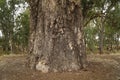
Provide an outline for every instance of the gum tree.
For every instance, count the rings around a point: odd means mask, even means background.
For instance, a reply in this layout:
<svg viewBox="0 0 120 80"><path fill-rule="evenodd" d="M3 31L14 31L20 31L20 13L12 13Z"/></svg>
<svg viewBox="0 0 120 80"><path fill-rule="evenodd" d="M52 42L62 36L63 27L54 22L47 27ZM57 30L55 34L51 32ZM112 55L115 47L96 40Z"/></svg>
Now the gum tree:
<svg viewBox="0 0 120 80"><path fill-rule="evenodd" d="M29 0L30 10L30 32L29 49L28 66L29 64L30 68L39 70L43 72L47 72L49 71L54 72L65 71L69 71L78 70L84 67L85 67L86 59L84 42L83 35L83 20L81 4L81 0Z"/></svg>

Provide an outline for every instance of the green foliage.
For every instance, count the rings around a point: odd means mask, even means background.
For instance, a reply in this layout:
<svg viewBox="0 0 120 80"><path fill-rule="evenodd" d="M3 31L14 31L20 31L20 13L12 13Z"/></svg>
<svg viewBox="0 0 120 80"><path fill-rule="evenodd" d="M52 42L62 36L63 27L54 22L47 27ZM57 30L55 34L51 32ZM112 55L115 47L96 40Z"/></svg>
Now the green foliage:
<svg viewBox="0 0 120 80"><path fill-rule="evenodd" d="M92 26L90 25L84 29L85 35L85 39L87 48L91 49L89 50L93 52L95 50L97 43L96 37L97 33L97 30L95 26L94 28L92 24Z"/></svg>
<svg viewBox="0 0 120 80"><path fill-rule="evenodd" d="M2 31L2 35L3 35L1 39L0 45L2 46L3 50L3 51L7 52L9 51L13 53L17 48L20 48L17 46L22 46L20 45L26 46L28 43L28 38L29 30L28 25L29 27L29 22L28 11L25 12L20 15L17 14L21 4L25 5L23 4L25 4L25 1L23 0L0 0L0 30ZM25 8L23 5L22 7ZM19 16L19 20L18 18Z"/></svg>
<svg viewBox="0 0 120 80"><path fill-rule="evenodd" d="M117 50L115 49L119 48L120 40L119 42L120 36L120 1L118 0L82 0L83 14L84 20L85 34L85 38L87 47L90 51L94 51L94 50L99 48L98 44L101 44L99 43L100 39L100 36L97 34L101 34L101 32L104 32L102 33L104 37L103 44L104 42L104 50L106 50L106 46L108 48L115 48L111 50ZM101 31L101 23L104 29L104 30L105 31ZM93 25L89 25L92 24L94 23L94 28ZM98 37L98 39L94 39L97 37ZM102 18L102 23L101 21Z"/></svg>
<svg viewBox="0 0 120 80"><path fill-rule="evenodd" d="M20 45L24 47L27 47L28 45L29 29L29 12L27 9L26 11L19 16L18 16L16 20L18 22L16 24L17 26L15 30L14 37L14 42L15 42Z"/></svg>

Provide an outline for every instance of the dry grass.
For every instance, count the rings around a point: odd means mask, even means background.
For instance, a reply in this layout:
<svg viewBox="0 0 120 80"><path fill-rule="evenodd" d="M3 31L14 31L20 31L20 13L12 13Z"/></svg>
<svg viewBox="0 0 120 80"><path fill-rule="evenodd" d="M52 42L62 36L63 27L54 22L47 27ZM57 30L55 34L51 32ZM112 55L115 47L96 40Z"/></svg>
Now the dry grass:
<svg viewBox="0 0 120 80"><path fill-rule="evenodd" d="M85 71L83 70L76 72L70 72L54 73L42 73L38 71L34 71L29 69L30 68L25 67L26 57L23 55L15 55L11 54L13 55L7 55L0 57L0 80L119 80L120 76L120 56L119 54L105 55L88 55L88 58L89 64Z"/></svg>

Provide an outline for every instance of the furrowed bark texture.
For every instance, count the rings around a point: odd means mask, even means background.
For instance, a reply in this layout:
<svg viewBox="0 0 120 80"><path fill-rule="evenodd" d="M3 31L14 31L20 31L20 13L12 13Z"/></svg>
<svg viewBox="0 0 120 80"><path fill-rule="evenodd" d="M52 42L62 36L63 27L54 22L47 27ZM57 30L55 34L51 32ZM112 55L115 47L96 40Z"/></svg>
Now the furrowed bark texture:
<svg viewBox="0 0 120 80"><path fill-rule="evenodd" d="M85 49L83 37L82 15L80 3L80 0L30 0L29 2L30 6L31 16L30 32L29 55L28 64L32 69L36 69L41 71L44 72L50 72L69 71L78 70L84 67L85 61L86 63Z"/></svg>

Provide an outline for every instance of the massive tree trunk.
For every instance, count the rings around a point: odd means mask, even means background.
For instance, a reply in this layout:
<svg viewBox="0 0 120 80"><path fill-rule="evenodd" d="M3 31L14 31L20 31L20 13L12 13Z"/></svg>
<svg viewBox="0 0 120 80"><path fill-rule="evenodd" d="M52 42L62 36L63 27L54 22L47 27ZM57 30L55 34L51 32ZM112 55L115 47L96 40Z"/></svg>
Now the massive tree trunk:
<svg viewBox="0 0 120 80"><path fill-rule="evenodd" d="M75 70L75 71L80 69L83 68L86 62L85 47L83 37L83 24L81 8L81 3L80 5L81 0L31 0L29 1L31 14L30 30L30 34L29 53L28 64L30 67L30 68L39 70L43 72L47 72L50 71L54 72L61 71L71 71Z"/></svg>

